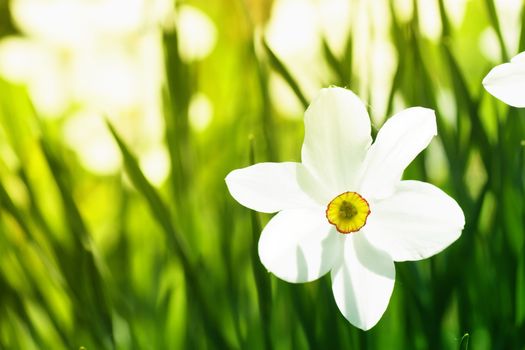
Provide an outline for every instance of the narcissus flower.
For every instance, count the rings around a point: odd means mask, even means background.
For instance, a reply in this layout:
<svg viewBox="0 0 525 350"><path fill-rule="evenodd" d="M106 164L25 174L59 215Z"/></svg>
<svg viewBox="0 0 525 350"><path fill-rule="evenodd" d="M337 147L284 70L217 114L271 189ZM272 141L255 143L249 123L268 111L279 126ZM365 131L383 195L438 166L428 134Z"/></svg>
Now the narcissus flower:
<svg viewBox="0 0 525 350"><path fill-rule="evenodd" d="M377 323L385 311L394 287L395 273L394 261L420 260L440 252L458 238L464 225L464 215L457 203L445 193L433 185L418 181L401 181L402 173L412 160L426 147L437 132L434 111L418 107L402 111L387 121L372 144L370 120L364 105L355 94L348 90L336 87L323 89L305 112L305 137L302 149L302 163L261 163L231 172L225 179L231 195L241 204L256 211L268 213L279 212L268 222L261 235L258 247L261 262L273 274L286 281L296 283L312 281L331 271L333 295L340 310L350 322L361 329L368 330Z"/></svg>
<svg viewBox="0 0 525 350"><path fill-rule="evenodd" d="M489 93L509 105L516 107L525 107L525 52L523 52L511 59L511 62L502 64L495 67L489 72L482 82L485 88Z"/></svg>

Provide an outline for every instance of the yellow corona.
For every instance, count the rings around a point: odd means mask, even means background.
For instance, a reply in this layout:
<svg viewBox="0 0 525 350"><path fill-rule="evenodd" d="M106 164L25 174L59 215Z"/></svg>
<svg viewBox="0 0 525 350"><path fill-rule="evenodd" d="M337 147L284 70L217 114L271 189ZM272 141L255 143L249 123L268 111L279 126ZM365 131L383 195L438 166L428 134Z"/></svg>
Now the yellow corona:
<svg viewBox="0 0 525 350"><path fill-rule="evenodd" d="M334 198L328 205L326 211L326 216L329 222L335 226L338 232L346 234L358 231L366 224L366 221L370 212L369 204L361 195L355 192L345 192Z"/></svg>

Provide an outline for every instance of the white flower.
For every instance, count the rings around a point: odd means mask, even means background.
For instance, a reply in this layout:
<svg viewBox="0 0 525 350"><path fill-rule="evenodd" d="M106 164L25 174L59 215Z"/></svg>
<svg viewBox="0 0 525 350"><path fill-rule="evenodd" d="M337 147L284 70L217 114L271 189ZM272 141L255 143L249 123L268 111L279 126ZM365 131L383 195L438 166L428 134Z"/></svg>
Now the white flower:
<svg viewBox="0 0 525 350"><path fill-rule="evenodd" d="M488 92L505 103L515 107L525 107L525 52L523 52L511 59L511 63L505 63L497 66L492 69L483 80L483 85Z"/></svg>
<svg viewBox="0 0 525 350"><path fill-rule="evenodd" d="M386 122L372 145L370 122L365 107L355 94L343 88L328 88L323 90L305 112L305 136L302 152L302 163L261 163L245 168L232 171L225 179L231 195L244 206L265 213L278 212L265 227L259 241L259 256L264 266L279 278L294 283L313 281L330 271L334 296L339 309L350 322L361 329L368 330L377 323L386 309L394 286L395 274L394 261L420 260L440 252L458 238L464 225L464 215L457 203L441 190L430 184L417 181L401 181L402 172L416 156L425 148L436 133L436 124L434 111L418 107L400 112Z"/></svg>

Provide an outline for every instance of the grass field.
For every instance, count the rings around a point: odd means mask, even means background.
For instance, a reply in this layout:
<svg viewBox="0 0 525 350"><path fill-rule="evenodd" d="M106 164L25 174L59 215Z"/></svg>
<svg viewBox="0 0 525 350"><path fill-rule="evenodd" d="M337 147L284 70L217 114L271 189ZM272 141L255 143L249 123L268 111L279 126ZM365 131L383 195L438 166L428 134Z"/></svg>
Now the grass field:
<svg viewBox="0 0 525 350"><path fill-rule="evenodd" d="M107 0L99 2L73 1L0 0L0 349L388 349L525 349L525 110L507 106L486 92L480 82L490 69L525 49L525 2L510 0L375 0L235 0L141 1ZM369 108L374 136L388 116L409 106L423 106L436 110L439 134L405 172L403 178L427 181L443 189L461 205L467 222L460 239L442 253L424 261L396 263L396 284L388 308L378 325L366 333L348 323L334 303L329 275L308 284L289 284L268 273L258 259L257 240L270 216L241 207L229 194L223 178L232 170L265 161L299 161L304 130L303 113L320 88L333 85L347 87L359 95Z"/></svg>

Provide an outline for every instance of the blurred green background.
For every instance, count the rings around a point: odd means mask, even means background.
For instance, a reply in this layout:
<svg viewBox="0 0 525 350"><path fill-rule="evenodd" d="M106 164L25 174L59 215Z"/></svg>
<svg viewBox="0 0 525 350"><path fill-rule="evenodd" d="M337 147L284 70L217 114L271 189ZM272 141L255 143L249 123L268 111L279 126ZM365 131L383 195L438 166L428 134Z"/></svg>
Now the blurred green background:
<svg viewBox="0 0 525 350"><path fill-rule="evenodd" d="M525 349L525 168L524 163L525 111L506 106L485 92L480 83L490 68L525 50L525 2L512 0L218 0L214 1L128 0L0 0L0 349L377 349L521 349ZM258 235L269 216L256 214L236 203L228 193L223 179L229 171L261 161L299 161L303 134L302 113L319 88L331 85L346 86L367 102L375 134L387 117L408 106L424 106L437 110L439 135L405 172L405 178L428 180L456 198L466 214L466 226L460 239L441 254L425 261L396 264L397 280L389 307L377 326L366 333L350 325L339 312L332 297L329 275L309 284L291 285L268 274L257 259Z"/></svg>

